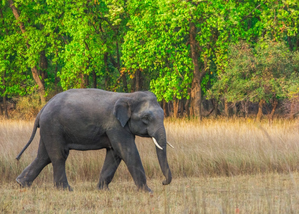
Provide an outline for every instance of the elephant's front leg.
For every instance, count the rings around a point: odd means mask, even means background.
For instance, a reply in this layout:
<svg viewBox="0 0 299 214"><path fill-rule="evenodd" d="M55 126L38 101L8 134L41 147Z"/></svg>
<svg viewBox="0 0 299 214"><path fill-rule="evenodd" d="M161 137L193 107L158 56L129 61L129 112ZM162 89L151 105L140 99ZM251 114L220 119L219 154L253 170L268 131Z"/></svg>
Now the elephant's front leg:
<svg viewBox="0 0 299 214"><path fill-rule="evenodd" d="M125 163L126 164L131 175L138 189L147 191L152 192L148 187L146 183L146 177L144 169L141 161L140 156L135 143L135 136L127 131L123 130L121 131L112 131L109 133L107 133L110 140L113 148L115 151L121 158Z"/></svg>
<svg viewBox="0 0 299 214"><path fill-rule="evenodd" d="M104 164L100 174L100 178L99 180L98 187L99 189L103 189L108 188L109 183L111 182L118 167L121 161L121 159L116 153L113 149L107 149Z"/></svg>

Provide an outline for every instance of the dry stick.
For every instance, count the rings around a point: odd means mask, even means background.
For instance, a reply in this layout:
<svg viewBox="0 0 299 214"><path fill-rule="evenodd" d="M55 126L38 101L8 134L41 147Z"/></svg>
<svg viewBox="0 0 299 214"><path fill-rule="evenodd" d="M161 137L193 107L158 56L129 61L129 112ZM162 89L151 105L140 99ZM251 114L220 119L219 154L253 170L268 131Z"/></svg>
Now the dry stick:
<svg viewBox="0 0 299 214"><path fill-rule="evenodd" d="M213 107L210 111L205 117L211 116L209 115L214 111L215 107L213 104Z"/></svg>

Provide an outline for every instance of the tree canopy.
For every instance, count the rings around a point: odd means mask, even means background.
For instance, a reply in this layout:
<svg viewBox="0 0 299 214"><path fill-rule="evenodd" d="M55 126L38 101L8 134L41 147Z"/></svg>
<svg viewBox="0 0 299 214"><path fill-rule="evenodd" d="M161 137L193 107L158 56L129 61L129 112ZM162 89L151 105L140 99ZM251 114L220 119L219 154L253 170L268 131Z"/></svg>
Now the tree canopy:
<svg viewBox="0 0 299 214"><path fill-rule="evenodd" d="M155 93L159 101L168 102L174 100L191 100L187 107L191 109L191 115L202 118L201 105L203 97L231 102L237 102L247 100L254 102L262 100L269 103L271 99L289 99L298 95L298 54L299 42L298 29L299 5L296 0L257 0L253 1L219 0L211 1L189 0L148 0L144 1L130 0L91 0L87 1L79 0L70 1L56 0L2 0L0 7L0 94L3 99L28 95L37 91L40 95L41 102L45 102L47 98L60 91L72 88L101 88L107 90L123 92L132 92L138 90L150 90Z"/></svg>

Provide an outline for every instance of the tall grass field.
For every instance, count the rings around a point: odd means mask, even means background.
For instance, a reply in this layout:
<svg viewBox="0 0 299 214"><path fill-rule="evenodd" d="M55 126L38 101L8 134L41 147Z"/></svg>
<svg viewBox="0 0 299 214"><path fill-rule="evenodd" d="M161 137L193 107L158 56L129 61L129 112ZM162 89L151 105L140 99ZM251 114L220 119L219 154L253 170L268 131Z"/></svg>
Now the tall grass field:
<svg viewBox="0 0 299 214"><path fill-rule="evenodd" d="M148 185L154 192L151 194L138 191L124 163L120 165L110 186L110 191L98 191L96 187L105 156L105 150L89 151L71 151L67 163L66 169L69 182L73 188L73 192L58 190L53 187L53 175L51 163L44 169L34 182L31 188L20 188L15 180L25 167L31 163L36 156L39 138L38 131L34 140L18 162L15 158L29 139L32 131L33 121L0 120L0 213L297 213L299 209L299 126L296 121L282 120L276 120L271 125L242 119L228 120L224 119L212 120L207 119L200 121L183 119L179 120L167 119L165 124L168 140L176 149L167 148L168 158L173 177L172 183L166 187L162 185L163 176L159 166L153 142L146 138L136 138L136 143L146 172Z"/></svg>

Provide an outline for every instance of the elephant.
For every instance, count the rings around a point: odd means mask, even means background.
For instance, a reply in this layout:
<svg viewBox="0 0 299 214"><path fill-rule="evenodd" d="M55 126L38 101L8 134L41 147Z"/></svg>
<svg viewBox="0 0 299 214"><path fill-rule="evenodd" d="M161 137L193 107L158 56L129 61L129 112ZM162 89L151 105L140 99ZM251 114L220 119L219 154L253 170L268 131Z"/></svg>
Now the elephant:
<svg viewBox="0 0 299 214"><path fill-rule="evenodd" d="M156 97L153 93L146 91L142 91L130 93L121 93L105 91L100 89L70 89L56 95L41 109L36 118L31 136L27 144L16 158L18 160L32 141L38 128L40 129L40 140L36 158L33 161L16 179L21 187L29 187L45 166L52 162L53 167L54 183L55 187L72 190L68 182L65 169L65 164L70 150L93 150L106 149L106 155L100 175L99 181L97 185L98 189L107 189L121 161L124 161L138 189L151 192L151 190L147 185L145 172L135 142L135 135L152 139L156 146L156 152L161 170L166 179L161 183L164 185L170 184L172 180L172 174L168 163L166 149L167 143L172 147L174 146L167 142L164 124L164 113L158 102Z"/></svg>

